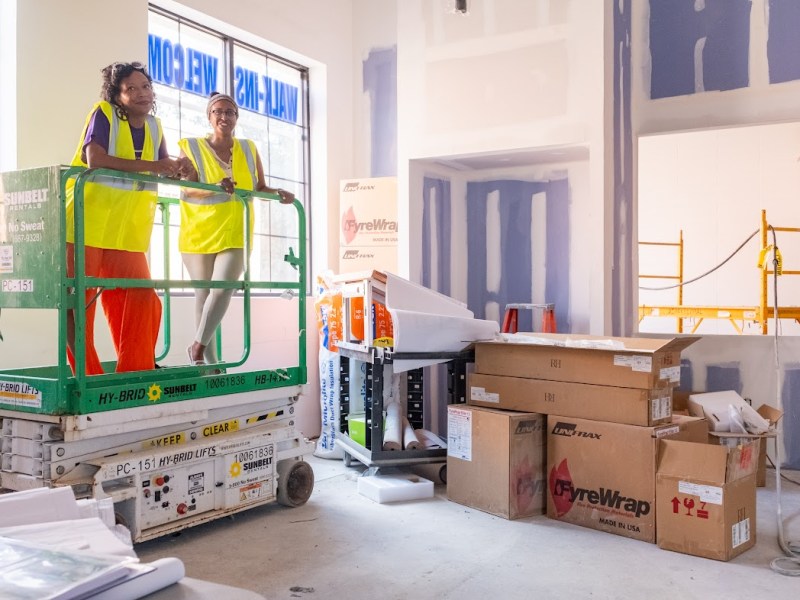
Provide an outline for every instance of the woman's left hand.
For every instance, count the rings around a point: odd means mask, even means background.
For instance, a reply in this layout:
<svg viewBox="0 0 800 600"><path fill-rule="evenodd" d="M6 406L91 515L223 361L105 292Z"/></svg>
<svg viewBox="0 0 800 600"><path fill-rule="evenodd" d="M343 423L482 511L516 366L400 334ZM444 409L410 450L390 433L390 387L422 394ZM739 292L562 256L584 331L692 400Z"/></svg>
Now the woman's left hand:
<svg viewBox="0 0 800 600"><path fill-rule="evenodd" d="M291 204L295 199L294 194L286 190L281 189L277 189L276 192L279 195L281 204Z"/></svg>
<svg viewBox="0 0 800 600"><path fill-rule="evenodd" d="M220 185L226 193L230 194L234 194L235 182L231 180L232 179L227 177L221 180Z"/></svg>

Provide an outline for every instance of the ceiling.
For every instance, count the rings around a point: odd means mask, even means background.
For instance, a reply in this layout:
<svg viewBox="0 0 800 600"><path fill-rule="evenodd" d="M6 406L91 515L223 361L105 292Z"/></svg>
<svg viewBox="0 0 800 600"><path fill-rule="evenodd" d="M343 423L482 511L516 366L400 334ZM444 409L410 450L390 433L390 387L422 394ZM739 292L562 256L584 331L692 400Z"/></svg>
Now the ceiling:
<svg viewBox="0 0 800 600"><path fill-rule="evenodd" d="M581 146L533 148L512 151L481 154L456 155L441 157L432 157L429 161L442 166L460 171L486 170L491 169L523 167L551 163L586 161L589 157L589 151L587 147Z"/></svg>

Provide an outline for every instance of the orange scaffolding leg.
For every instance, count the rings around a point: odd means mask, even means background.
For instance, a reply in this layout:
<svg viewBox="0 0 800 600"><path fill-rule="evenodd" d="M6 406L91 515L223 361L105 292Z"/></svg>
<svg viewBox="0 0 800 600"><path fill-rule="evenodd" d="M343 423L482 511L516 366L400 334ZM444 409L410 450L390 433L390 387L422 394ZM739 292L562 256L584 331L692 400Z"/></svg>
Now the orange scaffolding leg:
<svg viewBox="0 0 800 600"><path fill-rule="evenodd" d="M551 333L556 333L557 331L554 305L550 305L543 310L542 317L542 332Z"/></svg>
<svg viewBox="0 0 800 600"><path fill-rule="evenodd" d="M518 330L518 309L542 309L541 331L547 333L557 333L555 310L555 305L551 303L549 304L506 304L504 317L501 330L504 333L516 333Z"/></svg>

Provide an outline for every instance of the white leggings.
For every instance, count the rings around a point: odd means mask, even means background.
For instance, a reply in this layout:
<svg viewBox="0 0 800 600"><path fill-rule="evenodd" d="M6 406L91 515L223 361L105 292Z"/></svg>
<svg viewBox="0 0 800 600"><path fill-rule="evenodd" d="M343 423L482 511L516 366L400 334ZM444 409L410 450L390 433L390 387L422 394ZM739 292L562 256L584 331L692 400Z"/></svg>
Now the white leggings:
<svg viewBox="0 0 800 600"><path fill-rule="evenodd" d="M204 359L209 364L218 362L215 345L212 339L227 310L234 291L233 289L195 289L195 320L196 328L195 341L205 346ZM216 254L196 254L182 253L183 262L192 280L235 281L242 275L244 266L243 249L228 249Z"/></svg>

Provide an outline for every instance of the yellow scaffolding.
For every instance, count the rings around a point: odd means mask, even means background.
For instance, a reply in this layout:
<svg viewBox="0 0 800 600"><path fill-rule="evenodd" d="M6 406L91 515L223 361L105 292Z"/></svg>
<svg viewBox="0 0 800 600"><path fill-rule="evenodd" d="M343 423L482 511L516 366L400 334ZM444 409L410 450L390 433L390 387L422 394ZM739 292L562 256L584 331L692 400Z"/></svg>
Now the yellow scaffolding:
<svg viewBox="0 0 800 600"><path fill-rule="evenodd" d="M678 248L678 274L640 274L640 279L661 279L678 281L678 300L676 305L639 306L639 323L646 317L665 317L676 318L678 333L683 333L683 319L695 319L691 333L695 333L704 319L727 319L740 335L743 331L745 322L754 322L761 326L762 334L768 334L768 319L792 319L800 323L800 307L768 307L768 277L776 272L768 267L760 268L760 304L756 307L706 306L688 306L683 304L683 271L684 251L683 231L681 230L678 242L639 242L639 246L670 246ZM760 234L762 253L768 249L768 234L770 227L776 232L791 232L800 233L800 228L771 226L767 223L766 210L761 210L761 219ZM779 269L779 275L800 275L800 270Z"/></svg>

